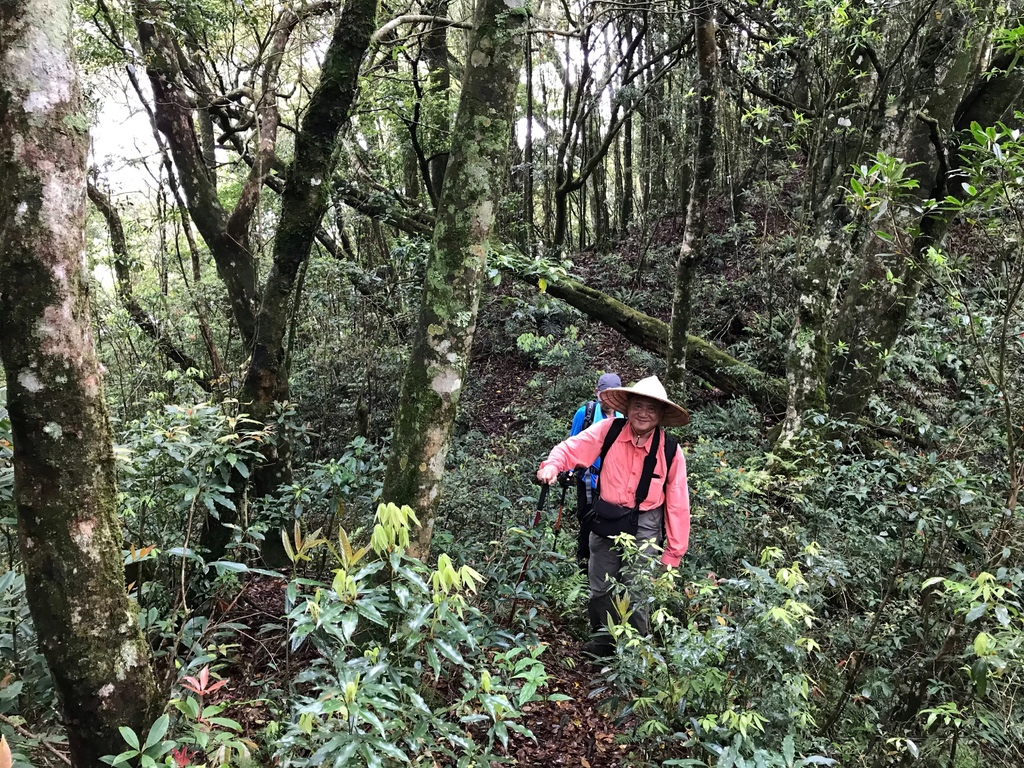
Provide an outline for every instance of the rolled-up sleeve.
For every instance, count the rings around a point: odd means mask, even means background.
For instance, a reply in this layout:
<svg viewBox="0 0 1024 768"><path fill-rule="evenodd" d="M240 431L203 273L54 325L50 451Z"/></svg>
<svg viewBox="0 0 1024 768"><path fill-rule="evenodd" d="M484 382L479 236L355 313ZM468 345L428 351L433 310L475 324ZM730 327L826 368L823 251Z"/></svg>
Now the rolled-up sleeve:
<svg viewBox="0 0 1024 768"><path fill-rule="evenodd" d="M547 459L542 462L541 467L552 465L560 472L567 471L579 466L590 467L600 455L604 439L613 422L613 419L604 419L597 422L587 429L555 446L551 451Z"/></svg>
<svg viewBox="0 0 1024 768"><path fill-rule="evenodd" d="M666 546L661 561L664 565L677 567L681 559L687 551L690 528L690 507L685 457L680 446L677 452L668 475L665 493Z"/></svg>

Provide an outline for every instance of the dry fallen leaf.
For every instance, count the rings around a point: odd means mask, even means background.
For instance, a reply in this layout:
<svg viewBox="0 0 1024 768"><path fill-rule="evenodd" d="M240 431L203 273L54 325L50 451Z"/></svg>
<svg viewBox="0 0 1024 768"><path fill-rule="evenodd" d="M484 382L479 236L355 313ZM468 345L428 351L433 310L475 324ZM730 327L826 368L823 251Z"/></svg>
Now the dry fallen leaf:
<svg viewBox="0 0 1024 768"><path fill-rule="evenodd" d="M591 768L591 764L590 763L585 757L581 757L580 759L582 767L585 768Z"/></svg>

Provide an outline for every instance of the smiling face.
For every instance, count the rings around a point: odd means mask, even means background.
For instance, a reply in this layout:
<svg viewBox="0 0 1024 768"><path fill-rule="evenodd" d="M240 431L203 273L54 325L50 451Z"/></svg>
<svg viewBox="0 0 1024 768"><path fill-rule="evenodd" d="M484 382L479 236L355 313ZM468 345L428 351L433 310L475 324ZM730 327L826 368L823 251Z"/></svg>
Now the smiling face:
<svg viewBox="0 0 1024 768"><path fill-rule="evenodd" d="M652 399L640 396L631 396L627 403L627 418L635 435L644 436L652 432L660 423L666 408L664 404Z"/></svg>

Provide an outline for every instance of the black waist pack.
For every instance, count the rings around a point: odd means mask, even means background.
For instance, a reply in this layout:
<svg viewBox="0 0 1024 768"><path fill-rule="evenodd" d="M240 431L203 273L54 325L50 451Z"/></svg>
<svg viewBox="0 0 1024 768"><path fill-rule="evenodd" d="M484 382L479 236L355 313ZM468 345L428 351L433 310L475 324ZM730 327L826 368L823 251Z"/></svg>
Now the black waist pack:
<svg viewBox="0 0 1024 768"><path fill-rule="evenodd" d="M625 533L636 536L638 531L639 515L638 509L624 506L616 505L599 498L593 501L591 528L592 532L602 537L613 537Z"/></svg>

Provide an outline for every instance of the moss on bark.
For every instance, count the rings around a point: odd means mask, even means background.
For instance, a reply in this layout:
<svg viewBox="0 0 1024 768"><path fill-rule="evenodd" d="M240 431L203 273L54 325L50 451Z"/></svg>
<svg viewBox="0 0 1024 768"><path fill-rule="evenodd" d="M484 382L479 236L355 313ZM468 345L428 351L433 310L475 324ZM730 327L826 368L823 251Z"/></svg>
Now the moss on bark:
<svg viewBox="0 0 1024 768"><path fill-rule="evenodd" d="M519 0L480 0L467 59L467 68L452 137L452 148L443 188L422 295L420 314L410 362L403 383L383 496L385 500L414 507L424 524L410 550L421 556L428 554L444 467L475 330L477 312L500 183L505 168L522 51L517 34L526 20L526 6Z"/></svg>
<svg viewBox="0 0 1024 768"><path fill-rule="evenodd" d="M149 652L125 593L111 436L91 334L82 256L84 252L86 133L80 129L82 103L72 61L70 5L52 0L28 0L6 7L0 20L0 273L0 351L8 386L8 404L14 437L15 496L28 597L41 648L54 678L66 719L73 764L94 767L102 755L119 752L124 743L116 729L123 724L145 732L164 702L149 662Z"/></svg>
<svg viewBox="0 0 1024 768"><path fill-rule="evenodd" d="M736 359L696 336L687 335L687 363L689 372L725 392L746 397L767 414L780 414L785 404L785 383L758 370ZM663 357L668 355L669 341L669 328L666 323L636 310L597 290L568 279L547 284L548 294L565 301L591 317L613 328L635 344Z"/></svg>

